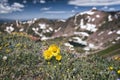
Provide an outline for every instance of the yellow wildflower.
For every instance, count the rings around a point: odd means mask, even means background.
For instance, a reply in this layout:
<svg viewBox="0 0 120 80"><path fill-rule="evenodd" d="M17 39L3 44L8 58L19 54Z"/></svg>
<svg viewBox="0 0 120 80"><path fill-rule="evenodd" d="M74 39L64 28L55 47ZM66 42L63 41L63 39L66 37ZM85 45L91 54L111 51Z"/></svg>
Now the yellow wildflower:
<svg viewBox="0 0 120 80"><path fill-rule="evenodd" d="M9 53L11 50L10 49L6 49L6 53Z"/></svg>
<svg viewBox="0 0 120 80"><path fill-rule="evenodd" d="M6 47L10 44L8 43L7 43L3 46Z"/></svg>
<svg viewBox="0 0 120 80"><path fill-rule="evenodd" d="M25 48L27 48L27 45L22 46Z"/></svg>
<svg viewBox="0 0 120 80"><path fill-rule="evenodd" d="M113 58L116 60L118 60L119 57L117 56Z"/></svg>
<svg viewBox="0 0 120 80"><path fill-rule="evenodd" d="M20 47L21 45L19 42L18 45L17 43L15 47Z"/></svg>
<svg viewBox="0 0 120 80"><path fill-rule="evenodd" d="M110 65L109 70L113 70L113 67L111 66Z"/></svg>
<svg viewBox="0 0 120 80"><path fill-rule="evenodd" d="M47 63L50 65L50 62Z"/></svg>
<svg viewBox="0 0 120 80"><path fill-rule="evenodd" d="M57 66L54 66L55 69Z"/></svg>
<svg viewBox="0 0 120 80"><path fill-rule="evenodd" d="M61 65L61 63L58 64Z"/></svg>
<svg viewBox="0 0 120 80"><path fill-rule="evenodd" d="M61 55L57 55L56 58L56 60L60 61L62 57Z"/></svg>
<svg viewBox="0 0 120 80"><path fill-rule="evenodd" d="M56 55L60 54L60 49L57 45L54 44L50 45L50 46L48 50L52 52L53 56L58 56Z"/></svg>
<svg viewBox="0 0 120 80"><path fill-rule="evenodd" d="M120 74L120 70L118 70L117 73Z"/></svg>
<svg viewBox="0 0 120 80"><path fill-rule="evenodd" d="M0 47L0 51L2 48L3 47Z"/></svg>
<svg viewBox="0 0 120 80"><path fill-rule="evenodd" d="M47 50L45 50L43 54L44 59L46 60L50 60L51 59L53 55L52 55L51 51Z"/></svg>

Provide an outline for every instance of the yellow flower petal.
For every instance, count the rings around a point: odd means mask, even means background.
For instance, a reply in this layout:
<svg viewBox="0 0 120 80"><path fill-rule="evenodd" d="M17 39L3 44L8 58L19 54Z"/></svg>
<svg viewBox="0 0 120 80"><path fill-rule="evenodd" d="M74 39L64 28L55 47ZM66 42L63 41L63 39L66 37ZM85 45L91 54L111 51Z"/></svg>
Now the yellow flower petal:
<svg viewBox="0 0 120 80"><path fill-rule="evenodd" d="M57 55L56 58L56 60L60 61L62 58L62 56L61 55Z"/></svg>
<svg viewBox="0 0 120 80"><path fill-rule="evenodd" d="M117 56L113 58L116 60L118 60L119 57Z"/></svg>
<svg viewBox="0 0 120 80"><path fill-rule="evenodd" d="M2 48L3 47L0 47L0 51Z"/></svg>
<svg viewBox="0 0 120 80"><path fill-rule="evenodd" d="M6 53L10 53L12 51L10 49L6 49Z"/></svg>
<svg viewBox="0 0 120 80"><path fill-rule="evenodd" d="M50 60L51 59L53 55L52 55L51 51L47 50L45 50L43 54L44 59L46 60Z"/></svg>
<svg viewBox="0 0 120 80"><path fill-rule="evenodd" d="M50 45L50 46L48 50L52 52L53 56L58 56L56 55L60 54L60 49L57 45L54 44Z"/></svg>
<svg viewBox="0 0 120 80"><path fill-rule="evenodd" d="M21 44L19 42L18 45L17 43L15 47L21 47Z"/></svg>
<svg viewBox="0 0 120 80"><path fill-rule="evenodd" d="M113 70L113 67L111 66L110 65L109 70Z"/></svg>
<svg viewBox="0 0 120 80"><path fill-rule="evenodd" d="M118 70L117 73L120 74L120 70Z"/></svg>

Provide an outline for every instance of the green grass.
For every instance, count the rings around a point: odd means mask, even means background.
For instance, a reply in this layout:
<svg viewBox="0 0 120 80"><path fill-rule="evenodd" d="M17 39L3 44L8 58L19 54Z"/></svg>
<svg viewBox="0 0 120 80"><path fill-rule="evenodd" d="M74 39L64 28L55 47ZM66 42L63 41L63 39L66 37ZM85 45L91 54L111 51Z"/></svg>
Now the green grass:
<svg viewBox="0 0 120 80"><path fill-rule="evenodd" d="M99 56L107 56L119 54L120 50L120 43L116 43L118 44L115 44L109 47L108 48L97 53L95 53Z"/></svg>
<svg viewBox="0 0 120 80"><path fill-rule="evenodd" d="M62 44L61 46L62 42L61 39L58 39L45 42L37 42L30 40L27 36L21 35L18 33L17 35L13 35L0 33L0 80L82 80L116 80L120 75L119 75L116 73L120 68L119 60L113 60L115 59L108 60L105 58L99 57L96 55L94 55L86 57L79 58L74 54L68 52L67 53L65 48ZM43 56L42 55L43 51L51 44L58 44L58 46L60 46L61 51L62 59L61 61L57 61L53 59L49 61L44 60ZM108 70L108 66L109 67L111 66L115 67L113 71ZM7 58L8 59L3 59L4 57L5 55Z"/></svg>

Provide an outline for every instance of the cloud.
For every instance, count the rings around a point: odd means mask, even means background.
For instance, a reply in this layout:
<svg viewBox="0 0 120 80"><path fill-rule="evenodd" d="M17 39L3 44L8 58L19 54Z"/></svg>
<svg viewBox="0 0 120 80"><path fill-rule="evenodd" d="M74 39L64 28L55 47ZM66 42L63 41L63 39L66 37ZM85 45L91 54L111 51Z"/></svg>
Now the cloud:
<svg viewBox="0 0 120 80"><path fill-rule="evenodd" d="M113 8L109 8L109 11L115 11L117 9Z"/></svg>
<svg viewBox="0 0 120 80"><path fill-rule="evenodd" d="M33 4L39 3L43 4L47 2L44 0L33 0Z"/></svg>
<svg viewBox="0 0 120 80"><path fill-rule="evenodd" d="M14 3L13 4L11 7L18 8L23 8L25 6L21 4L16 2Z"/></svg>
<svg viewBox="0 0 120 80"><path fill-rule="evenodd" d="M27 0L23 0L24 5L26 2L27 4Z"/></svg>
<svg viewBox="0 0 120 80"><path fill-rule="evenodd" d="M38 2L35 0L33 0L33 4L36 4Z"/></svg>
<svg viewBox="0 0 120 80"><path fill-rule="evenodd" d="M75 10L71 10L72 13L75 13Z"/></svg>
<svg viewBox="0 0 120 80"><path fill-rule="evenodd" d="M120 4L120 0L69 0L68 3L69 5L82 6L100 6L111 5Z"/></svg>
<svg viewBox="0 0 120 80"><path fill-rule="evenodd" d="M51 9L51 7L44 7L39 10L43 11L46 11Z"/></svg>
<svg viewBox="0 0 120 80"><path fill-rule="evenodd" d="M108 6L105 6L101 9L105 10L103 9L108 9Z"/></svg>
<svg viewBox="0 0 120 80"><path fill-rule="evenodd" d="M105 6L101 8L101 10L110 11L115 11L116 9L112 7Z"/></svg>
<svg viewBox="0 0 120 80"><path fill-rule="evenodd" d="M44 0L40 0L40 4L41 2L42 4L47 2Z"/></svg>
<svg viewBox="0 0 120 80"><path fill-rule="evenodd" d="M8 2L8 0L0 0L0 3Z"/></svg>
<svg viewBox="0 0 120 80"><path fill-rule="evenodd" d="M0 5L0 14L10 13L16 11L22 11L23 9L21 8L24 8L24 5L19 3L15 2L11 5L10 6L7 0L1 0Z"/></svg>
<svg viewBox="0 0 120 80"><path fill-rule="evenodd" d="M46 13L53 14L57 14L66 13L66 11L45 11L47 12L43 12Z"/></svg>
<svg viewBox="0 0 120 80"><path fill-rule="evenodd" d="M78 9L78 6L73 7L76 9Z"/></svg>

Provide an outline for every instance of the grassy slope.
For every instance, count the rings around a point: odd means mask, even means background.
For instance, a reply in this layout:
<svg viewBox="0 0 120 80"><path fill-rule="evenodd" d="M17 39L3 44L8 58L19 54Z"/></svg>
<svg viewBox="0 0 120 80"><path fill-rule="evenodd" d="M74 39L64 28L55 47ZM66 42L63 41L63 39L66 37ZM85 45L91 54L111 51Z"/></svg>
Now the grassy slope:
<svg viewBox="0 0 120 80"><path fill-rule="evenodd" d="M43 49L49 46L49 44L56 43L57 40L56 41L52 42L35 42L26 37L27 36L16 34L18 35L12 35L0 34L0 75L0 80L82 80L117 80L115 79L119 76L115 73L114 76L108 69L109 66L113 66L115 70L115 72L120 68L119 61L114 60L108 61L108 60L94 55L89 57L78 58L77 59L75 55L65 51L65 48L62 46L60 46L61 51L62 59L60 62L55 60L47 61L44 60L41 52L45 50ZM5 55L7 58L5 61L3 58ZM58 38L58 40L61 44L60 38L60 40Z"/></svg>
<svg viewBox="0 0 120 80"><path fill-rule="evenodd" d="M106 49L96 53L98 56L105 56L103 57L111 56L115 55L120 54L119 51L120 53L120 43L116 43L118 44L115 44L111 46Z"/></svg>

